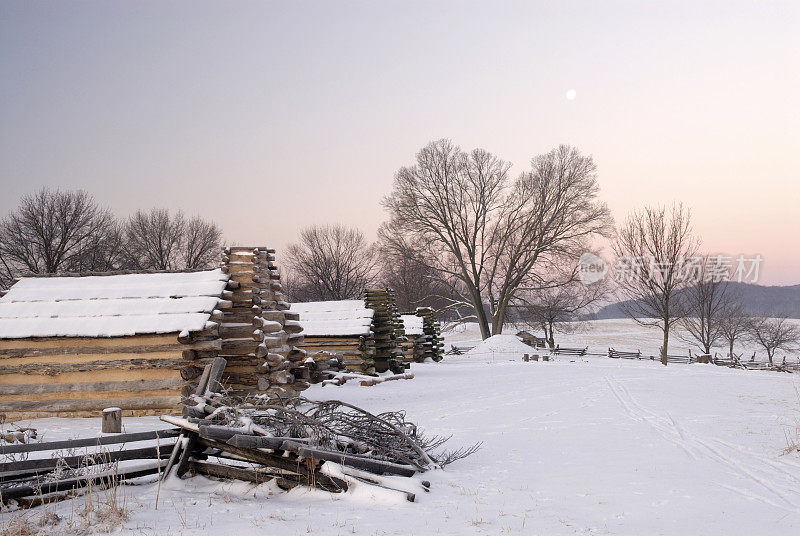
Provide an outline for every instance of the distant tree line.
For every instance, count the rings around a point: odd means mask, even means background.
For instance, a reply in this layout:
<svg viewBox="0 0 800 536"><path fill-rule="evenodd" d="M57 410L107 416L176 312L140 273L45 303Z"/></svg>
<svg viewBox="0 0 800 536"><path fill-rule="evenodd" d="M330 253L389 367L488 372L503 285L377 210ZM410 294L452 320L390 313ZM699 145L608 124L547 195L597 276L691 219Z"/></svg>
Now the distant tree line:
<svg viewBox="0 0 800 536"><path fill-rule="evenodd" d="M670 333L677 327L683 328L683 338L695 343L701 354L711 354L714 347L725 345L731 358L741 358L735 352L735 345L747 342L763 348L771 364L778 351L792 352L800 348L800 328L790 320L783 311L775 311L771 316L751 316L746 314L741 297L733 290L728 277L728 267L722 263L720 257L707 254L699 254L700 240L693 234L690 211L678 203L668 207L647 207L642 210L632 212L616 234L613 247L618 260L645 259L644 265L634 266L627 265L625 276L616 278L620 294L628 300L619 304L623 312L640 324L659 328L663 335L661 358L663 364L667 364Z"/></svg>
<svg viewBox="0 0 800 536"><path fill-rule="evenodd" d="M484 149L464 151L447 139L430 143L417 153L415 163L396 172L392 191L382 202L391 217L379 228L377 244L368 244L359 231L338 226L315 226L302 231L300 240L289 248L290 297L301 300L356 299L370 284L395 288L401 310L425 305L437 308L442 316L477 321L484 338L502 332L503 326L518 311L534 311L530 300L560 288L580 301L569 306L572 315L591 302L576 285L575 261L596 237L609 236L614 229L607 206L598 200L595 162L572 147L562 146L532 159L531 168L513 179L509 174L510 165Z"/></svg>
<svg viewBox="0 0 800 536"><path fill-rule="evenodd" d="M438 287L428 268L416 262L413 257L402 255L388 249L381 242L369 243L361 230L340 225L316 225L301 230L299 240L288 247L285 257L285 288L291 300L300 302L357 299L362 298L364 289L374 287L388 287L395 290L398 308L402 311L412 311L418 307L446 308L447 302L441 297L446 293L446 289Z"/></svg>
<svg viewBox="0 0 800 536"><path fill-rule="evenodd" d="M140 210L128 218L120 220L106 208L101 206L86 191L63 191L44 188L34 193L23 197L18 207L0 220L0 288L8 288L14 278L26 274L47 274L69 272L109 271L126 269L155 270L197 269L215 265L218 259L222 233L217 225L200 217L187 218L181 211L171 213L165 209Z"/></svg>

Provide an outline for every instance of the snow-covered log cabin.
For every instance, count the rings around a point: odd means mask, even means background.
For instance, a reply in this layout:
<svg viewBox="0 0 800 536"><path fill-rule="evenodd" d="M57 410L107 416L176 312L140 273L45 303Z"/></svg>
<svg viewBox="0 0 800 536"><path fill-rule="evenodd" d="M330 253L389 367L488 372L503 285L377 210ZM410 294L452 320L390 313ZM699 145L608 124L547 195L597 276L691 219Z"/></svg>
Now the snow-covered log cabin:
<svg viewBox="0 0 800 536"><path fill-rule="evenodd" d="M373 325L374 310L366 307L363 300L342 300L334 301L291 303L290 312L297 315L304 334L304 341L297 346L310 354L323 351L341 355L347 370L369 373L374 372L374 359L375 351Z"/></svg>
<svg viewBox="0 0 800 536"><path fill-rule="evenodd" d="M17 281L0 300L0 412L8 419L48 416L96 416L105 407L118 406L128 415L155 414L179 409L182 396L190 392L208 362L221 355L228 361L222 383L234 394L266 393L276 396L291 396L308 387L308 369L303 363L307 354L292 345L302 339L300 325L286 325L285 310L289 308L282 295L272 250L261 248L226 248L221 269L179 272L118 273L26 277Z"/></svg>
<svg viewBox="0 0 800 536"><path fill-rule="evenodd" d="M429 358L435 361L440 361L443 357L444 347L440 333L440 326L431 308L419 308L413 313L408 313L401 315L405 333L405 339L401 345L406 362L422 362Z"/></svg>
<svg viewBox="0 0 800 536"><path fill-rule="evenodd" d="M402 372L414 358L418 346L421 359L432 356L431 350L439 350L438 323L435 337L428 337L428 322L421 316L413 315L412 323L419 324L419 335L414 337L419 343L409 342L404 334L404 324L395 304L394 290L387 289L364 289L364 300L349 300L295 303L291 304L291 313L297 314L305 336L304 342L299 346L311 354L324 351L341 355L345 365L349 370L371 374L391 370L396 373Z"/></svg>
<svg viewBox="0 0 800 536"><path fill-rule="evenodd" d="M404 336L400 342L400 346L404 360L407 363L422 361L420 354L421 346L417 345L417 340L423 336L423 319L412 313L401 314L401 320L404 326Z"/></svg>

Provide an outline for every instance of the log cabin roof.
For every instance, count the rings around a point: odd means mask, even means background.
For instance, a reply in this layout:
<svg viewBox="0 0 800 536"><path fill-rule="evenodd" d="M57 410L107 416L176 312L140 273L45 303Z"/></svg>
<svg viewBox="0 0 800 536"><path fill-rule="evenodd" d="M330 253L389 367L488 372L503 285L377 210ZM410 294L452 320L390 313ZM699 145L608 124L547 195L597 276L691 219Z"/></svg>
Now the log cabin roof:
<svg viewBox="0 0 800 536"><path fill-rule="evenodd" d="M341 300L335 301L292 303L290 311L299 314L299 321L303 328L303 334L308 337L323 336L339 336L339 337L368 335L371 331L372 321L375 310L366 308L363 300Z"/></svg>
<svg viewBox="0 0 800 536"><path fill-rule="evenodd" d="M11 339L41 337L114 337L202 330L219 302L229 278L220 269L189 272L132 273L75 277L25 277L16 282L0 300L0 339Z"/></svg>
<svg viewBox="0 0 800 536"><path fill-rule="evenodd" d="M406 314L401 316L401 320L403 321L405 334L415 336L423 335L424 322L423 318L414 314Z"/></svg>

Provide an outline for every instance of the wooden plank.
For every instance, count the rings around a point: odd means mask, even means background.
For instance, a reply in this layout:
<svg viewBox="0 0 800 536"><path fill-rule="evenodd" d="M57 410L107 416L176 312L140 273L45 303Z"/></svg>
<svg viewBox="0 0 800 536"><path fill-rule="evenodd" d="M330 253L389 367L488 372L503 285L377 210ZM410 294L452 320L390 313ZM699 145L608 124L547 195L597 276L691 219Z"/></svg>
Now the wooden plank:
<svg viewBox="0 0 800 536"><path fill-rule="evenodd" d="M64 440L58 441L11 445L0 445L0 455L30 452L69 449L116 444L177 437L180 433L178 429L174 428L122 434L116 434L112 436L104 436L89 438Z"/></svg>
<svg viewBox="0 0 800 536"><path fill-rule="evenodd" d="M208 383L209 376L212 364L209 364L205 366L201 375L199 378L197 386L195 389L194 394L198 396L202 396L205 394Z"/></svg>
<svg viewBox="0 0 800 536"><path fill-rule="evenodd" d="M283 444L291 441L299 444L294 438L282 437L273 437L259 436L238 433L225 440L227 444L240 448L258 449L282 450ZM207 432L201 436L211 439L218 440L223 440L219 438L210 437ZM304 439L300 440L304 442L308 440Z"/></svg>
<svg viewBox="0 0 800 536"><path fill-rule="evenodd" d="M186 346L175 345L171 346L164 346L161 350L150 351L152 347L143 347L138 349L134 348L126 352L105 352L44 354L38 355L27 355L23 357L0 357L0 363L4 366L12 366L43 363L60 364L87 363L100 360L105 361L121 361L133 359L175 359L182 358Z"/></svg>
<svg viewBox="0 0 800 536"><path fill-rule="evenodd" d="M155 380L137 380L117 382L91 382L48 384L34 384L0 385L0 396L27 395L32 395L54 393L81 392L138 391L152 391L166 389L180 389L184 383L179 377Z"/></svg>
<svg viewBox="0 0 800 536"><path fill-rule="evenodd" d="M315 485L334 492L340 492L347 491L348 487L347 482L339 478L326 475L317 470L312 470L296 461L259 450L242 449L237 447L199 437L199 443L208 447L218 449L252 462L295 473L301 476L307 485Z"/></svg>
<svg viewBox="0 0 800 536"><path fill-rule="evenodd" d="M175 473L178 478L182 478L188 468L187 464L195 451L198 439L197 434L190 434L184 445L175 469Z"/></svg>
<svg viewBox="0 0 800 536"><path fill-rule="evenodd" d="M219 464L190 460L188 464L188 469L193 472L201 475L224 479L235 479L258 484L266 482L275 479L291 478L291 475L284 474L277 471L270 471L266 469Z"/></svg>
<svg viewBox="0 0 800 536"><path fill-rule="evenodd" d="M100 475L87 478L75 478L51 482L38 482L34 485L27 485L11 487L3 490L2 499L4 500L35 495L41 495L79 488L86 486L89 482L102 485L107 482L112 475L111 473L104 473ZM166 462L160 460L152 462L152 467L132 470L118 469L113 472L113 477L115 481L123 480L156 474L160 471L160 469Z"/></svg>
<svg viewBox="0 0 800 536"><path fill-rule="evenodd" d="M165 457L171 454L174 443L155 446L131 449L109 450L98 453L54 458L47 458L0 463L0 481L6 480L10 476L33 473L39 473L53 470L58 467L71 468L76 468L119 461L142 459L156 459L158 455Z"/></svg>
<svg viewBox="0 0 800 536"><path fill-rule="evenodd" d="M362 346L358 344L338 343L330 343L310 342L305 340L296 344L298 348L308 349L309 348L332 349L344 349L354 351L359 351Z"/></svg>
<svg viewBox="0 0 800 536"><path fill-rule="evenodd" d="M143 369L171 369L178 370L186 364L182 357L178 359L142 359L138 358L114 361L101 360L82 363L51 364L47 363L29 363L22 365L10 366L0 365L0 375L11 374L25 374L53 376L66 373L109 369L120 370Z"/></svg>
<svg viewBox="0 0 800 536"><path fill-rule="evenodd" d="M85 400L102 400L111 398L118 399L146 398L151 397L169 397L181 395L180 386L168 389L141 390L129 387L123 390L94 392L90 391L65 391L50 393L5 395L0 398L0 403L14 401L52 401ZM123 383L135 384L137 382L120 382Z"/></svg>
<svg viewBox="0 0 800 536"><path fill-rule="evenodd" d="M222 387L221 381L227 362L224 358L216 357L212 363L209 371L207 387L206 388L206 392L220 392Z"/></svg>
<svg viewBox="0 0 800 536"><path fill-rule="evenodd" d="M178 332L169 334L134 336L112 337L103 338L67 337L31 338L21 339L0 339L0 350L34 348L86 348L103 347L107 348L118 347L143 346L155 346L172 345L176 343Z"/></svg>
<svg viewBox="0 0 800 536"><path fill-rule="evenodd" d="M0 412L29 412L42 411L50 413L56 413L78 411L89 411L93 410L100 411L105 408L115 406L125 410L159 409L170 410L179 407L181 403L181 396L169 396L165 397L117 399L102 398L95 400L47 400L25 401L8 401L0 400Z"/></svg>
<svg viewBox="0 0 800 536"><path fill-rule="evenodd" d="M71 372L54 375L20 374L0 374L0 385L17 385L46 384L79 383L105 381L115 382L120 381L129 381L133 379L152 380L175 378L179 377L179 371L172 369L139 369L133 368L126 370L117 370L112 368L98 370Z"/></svg>

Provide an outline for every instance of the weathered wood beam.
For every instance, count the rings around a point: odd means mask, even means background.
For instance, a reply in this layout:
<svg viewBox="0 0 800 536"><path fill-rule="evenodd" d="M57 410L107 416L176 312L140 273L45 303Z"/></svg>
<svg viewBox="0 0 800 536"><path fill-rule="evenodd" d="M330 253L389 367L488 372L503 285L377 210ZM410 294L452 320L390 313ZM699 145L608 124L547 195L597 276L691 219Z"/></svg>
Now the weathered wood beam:
<svg viewBox="0 0 800 536"><path fill-rule="evenodd" d="M31 473L35 474L54 470L59 467L76 469L82 467L128 460L145 459L156 459L159 455L163 458L169 456L173 448L174 443L166 443L158 446L135 448L127 448L119 450L106 450L102 452L81 455L51 458L27 460L0 463L0 481L6 480L10 476L15 476Z"/></svg>
<svg viewBox="0 0 800 536"><path fill-rule="evenodd" d="M185 363L183 359L134 359L125 360L95 361L83 363L67 363L63 364L45 363L34 363L12 366L6 366L0 365L0 374L19 374L55 376L62 374L74 372L82 372L111 369L116 370L151 369L180 369Z"/></svg>
<svg viewBox="0 0 800 536"><path fill-rule="evenodd" d="M113 436L104 436L89 438L25 444L15 445L0 445L0 455L54 450L71 449L141 441L170 438L178 436L180 432L174 428L142 432L122 434Z"/></svg>
<svg viewBox="0 0 800 536"><path fill-rule="evenodd" d="M136 380L117 382L91 382L44 384L34 384L0 385L0 396L5 395L11 396L16 395L29 395L74 392L101 392L124 391L132 392L179 389L183 383L180 378L158 380Z"/></svg>
<svg viewBox="0 0 800 536"><path fill-rule="evenodd" d="M0 412L30 412L41 411L51 413L65 413L81 411L98 411L110 406L116 406L126 410L154 410L158 409L169 410L180 407L181 396L164 396L162 397L152 397L140 398L134 397L122 399L68 400L0 401Z"/></svg>
<svg viewBox="0 0 800 536"><path fill-rule="evenodd" d="M134 470L118 469L112 472L105 472L96 476L68 479L49 482L37 482L36 484L11 487L3 490L2 497L3 501L10 499L35 495L41 495L84 487L91 483L101 485L107 482L112 478L117 481L157 474L166 462L162 460L152 461L152 466L144 468L138 468Z"/></svg>

